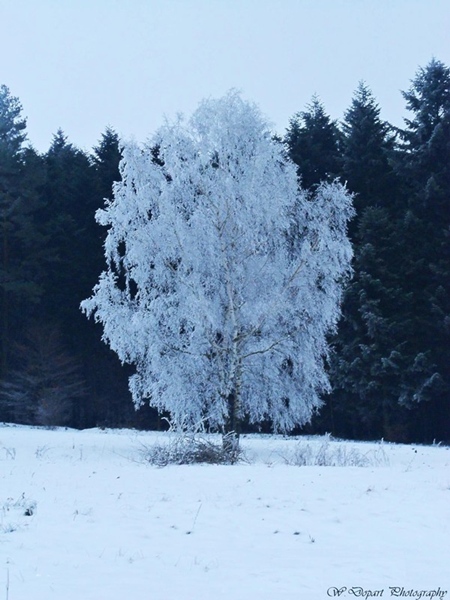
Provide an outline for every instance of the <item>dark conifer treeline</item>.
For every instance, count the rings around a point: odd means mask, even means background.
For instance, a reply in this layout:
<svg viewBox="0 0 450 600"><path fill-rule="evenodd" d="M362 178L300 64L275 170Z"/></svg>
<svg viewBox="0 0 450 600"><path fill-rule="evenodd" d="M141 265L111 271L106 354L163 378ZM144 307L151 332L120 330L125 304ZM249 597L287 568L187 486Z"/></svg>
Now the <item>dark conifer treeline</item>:
<svg viewBox="0 0 450 600"><path fill-rule="evenodd" d="M338 175L355 195L356 216L349 229L354 246L354 277L347 289L343 306L343 317L334 340L330 368L333 391L320 415L314 421L311 431L330 431L337 436L360 438L381 438L399 441L417 441L450 440L450 86L450 69L438 61L433 59L427 67L418 71L409 90L403 94L411 115L404 130L398 130L381 120L379 108L369 88L363 82L359 85L337 133L335 124L324 118L325 110L313 111L320 116L322 131L319 137L318 118L306 120L303 112L300 128L295 120L285 138L292 158L309 175L308 156L303 156L292 140L299 140L303 147L315 146L315 152L327 154L336 163L319 173L313 184L323 177Z"/></svg>
<svg viewBox="0 0 450 600"><path fill-rule="evenodd" d="M380 120L380 109L366 83L360 83L341 124L331 120L320 100L315 96L305 110L292 118L283 141L307 189L323 180L342 179L355 195L356 216L349 229L355 251L354 276L346 292L342 320L333 341L330 371L333 390L307 432L330 432L336 436L364 439L384 438L395 441L450 441L450 203L450 69L436 59L416 74L410 89L403 94L411 117L401 131ZM120 148L117 134L109 127L89 155L72 145L61 130L56 133L48 151L42 155L27 145L26 126L19 100L1 85L0 100L0 421L82 427L97 425L159 427L158 415L148 407L135 413L127 389L127 370L101 340L101 329L80 314L79 302L89 296L104 266L103 249L104 230L94 221L94 213L112 193L113 182L119 179Z"/></svg>
<svg viewBox="0 0 450 600"><path fill-rule="evenodd" d="M0 301L1 332L0 337L0 421L10 421L22 423L84 427L99 425L155 425L155 415L148 409L136 415L129 399L126 373L116 357L101 341L101 329L84 318L79 309L80 301L90 294L104 266L103 247L104 231L94 221L94 212L104 205L104 198L111 197L113 182L119 179L120 148L118 136L111 128L107 129L89 156L71 144L61 130L57 132L47 153L41 155L26 145L26 123L22 116L19 100L11 95L4 85L0 89L0 218L1 222Z"/></svg>

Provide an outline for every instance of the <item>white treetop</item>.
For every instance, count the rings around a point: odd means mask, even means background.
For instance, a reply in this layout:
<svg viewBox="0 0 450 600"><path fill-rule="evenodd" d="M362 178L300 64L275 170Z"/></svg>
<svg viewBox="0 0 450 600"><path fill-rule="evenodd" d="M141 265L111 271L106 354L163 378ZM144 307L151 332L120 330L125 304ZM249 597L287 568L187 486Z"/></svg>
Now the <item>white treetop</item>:
<svg viewBox="0 0 450 600"><path fill-rule="evenodd" d="M135 364L136 374L130 378L130 388L136 407L148 399L156 408L169 411L176 424L192 428L205 420L210 427L233 429L245 415L254 423L270 418L275 429L285 431L308 421L329 385L323 364L328 352L327 337L339 319L343 280L349 274L352 251L346 233L348 219L353 215L350 196L340 184L321 185L313 197L300 190L294 165L287 159L280 143L274 140L258 109L233 92L221 99L204 101L187 123L181 118L162 127L144 148L132 143L124 146L121 167L122 181L114 186L114 199L95 215L99 223L109 227L105 248L108 269L102 274L91 298L82 302L82 309L104 325L103 338L124 362Z"/></svg>

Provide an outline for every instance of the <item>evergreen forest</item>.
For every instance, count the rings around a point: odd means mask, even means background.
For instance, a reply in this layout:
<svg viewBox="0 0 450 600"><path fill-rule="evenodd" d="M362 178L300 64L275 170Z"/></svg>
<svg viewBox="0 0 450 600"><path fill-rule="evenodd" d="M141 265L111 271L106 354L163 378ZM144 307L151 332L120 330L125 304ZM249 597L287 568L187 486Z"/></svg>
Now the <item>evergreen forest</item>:
<svg viewBox="0 0 450 600"><path fill-rule="evenodd" d="M284 134L276 137L297 167L303 188L314 192L321 181L341 180L354 195L355 216L348 229L354 252L353 276L345 291L341 322L331 341L332 351L328 366L332 390L311 422L296 433L330 433L335 437L369 440L382 438L394 442L450 442L450 68L435 58L414 73L409 89L402 92L407 116L401 129L383 121L377 100L367 83L360 82L341 121L332 121L321 98L314 95L307 106L292 117ZM112 195L113 183L120 180L121 144L115 129L108 127L90 153L81 150L71 143L62 129L56 132L47 153L36 152L27 136L27 124L20 101L6 85L0 85L0 421L44 426L165 428L164 416L146 405L135 411L128 388L129 367L122 365L115 354L101 341L102 328L80 312L80 302L89 296L105 266L104 251L105 229L96 223L93 215ZM263 423L262 431L270 431L270 423Z"/></svg>

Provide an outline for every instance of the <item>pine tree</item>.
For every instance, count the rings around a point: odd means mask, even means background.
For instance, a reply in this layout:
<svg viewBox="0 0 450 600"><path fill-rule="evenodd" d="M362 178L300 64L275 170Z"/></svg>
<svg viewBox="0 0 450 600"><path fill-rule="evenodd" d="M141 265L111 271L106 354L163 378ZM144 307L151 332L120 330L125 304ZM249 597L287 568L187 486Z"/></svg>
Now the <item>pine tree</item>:
<svg viewBox="0 0 450 600"><path fill-rule="evenodd" d="M284 139L290 158L297 166L303 187L307 188L325 181L331 182L340 172L339 145L341 136L337 125L326 113L323 105L317 96L313 96L311 103L307 106L306 110L295 115L291 120Z"/></svg>

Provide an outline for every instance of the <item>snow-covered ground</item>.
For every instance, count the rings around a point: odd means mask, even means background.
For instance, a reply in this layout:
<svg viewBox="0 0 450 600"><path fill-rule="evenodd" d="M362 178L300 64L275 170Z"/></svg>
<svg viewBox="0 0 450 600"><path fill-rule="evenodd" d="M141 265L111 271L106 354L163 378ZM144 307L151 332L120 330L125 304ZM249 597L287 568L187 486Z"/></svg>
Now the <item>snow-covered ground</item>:
<svg viewBox="0 0 450 600"><path fill-rule="evenodd" d="M142 449L154 443L162 434L128 431L79 431L0 426L0 598L15 600L316 600L332 597L423 597L450 598L450 448L333 442L323 447L323 438L289 439L273 436L247 436L241 441L250 462L232 466L199 465L158 468L142 462ZM366 466L294 466L294 456L313 459L325 449L329 461Z"/></svg>

